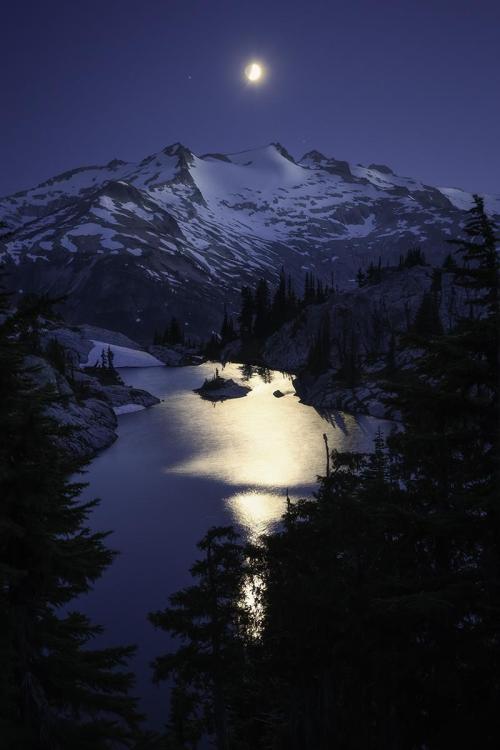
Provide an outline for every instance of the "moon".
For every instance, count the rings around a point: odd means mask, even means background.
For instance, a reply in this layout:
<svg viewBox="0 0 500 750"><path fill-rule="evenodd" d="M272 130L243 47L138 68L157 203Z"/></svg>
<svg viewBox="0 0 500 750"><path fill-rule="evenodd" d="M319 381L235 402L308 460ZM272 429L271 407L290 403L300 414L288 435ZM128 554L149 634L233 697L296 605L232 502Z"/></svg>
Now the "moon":
<svg viewBox="0 0 500 750"><path fill-rule="evenodd" d="M253 84L257 83L262 80L264 72L263 66L257 62L251 62L246 66L245 71L245 75L248 81Z"/></svg>

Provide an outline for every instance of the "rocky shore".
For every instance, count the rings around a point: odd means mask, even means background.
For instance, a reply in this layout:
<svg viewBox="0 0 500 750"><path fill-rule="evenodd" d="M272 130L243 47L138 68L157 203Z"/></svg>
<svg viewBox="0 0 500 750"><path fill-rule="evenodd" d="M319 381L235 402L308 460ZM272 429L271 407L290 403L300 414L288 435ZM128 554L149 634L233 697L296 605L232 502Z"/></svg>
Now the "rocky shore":
<svg viewBox="0 0 500 750"><path fill-rule="evenodd" d="M422 265L409 268L385 268L379 282L341 292L332 293L325 303L308 305L294 318L265 340L258 352L259 364L277 370L294 374L293 385L302 402L320 410L340 410L355 414L366 414L379 418L397 419L399 415L387 406L388 392L385 388L392 368L392 376L412 367L420 352L410 350L400 343L412 328L425 298L432 294L437 306L442 326L447 329L465 309L464 294L454 286L452 273ZM324 337L328 363L318 372L311 367L311 351L321 337ZM241 341L233 341L224 348L221 357L222 361L244 361Z"/></svg>
<svg viewBox="0 0 500 750"><path fill-rule="evenodd" d="M120 382L118 375L112 383L102 382L92 370L84 371L101 352L111 350L119 366L132 363L136 366L162 366L162 363L146 352L137 344L121 334L91 327L69 327L48 323L40 333L41 353L27 357L25 363L30 372L31 379L38 387L51 386L56 399L47 412L61 425L60 445L62 449L75 457L88 459L117 440L118 415L150 407L159 403L159 399L146 391L128 386Z"/></svg>

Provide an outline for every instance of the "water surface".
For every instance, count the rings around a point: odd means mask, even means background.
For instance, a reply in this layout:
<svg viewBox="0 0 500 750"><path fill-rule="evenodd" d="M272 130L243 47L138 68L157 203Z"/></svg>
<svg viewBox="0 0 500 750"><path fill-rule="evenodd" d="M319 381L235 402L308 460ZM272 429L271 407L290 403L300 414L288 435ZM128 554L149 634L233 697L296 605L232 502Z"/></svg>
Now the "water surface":
<svg viewBox="0 0 500 750"><path fill-rule="evenodd" d="M337 413L321 417L314 408L299 403L289 377L273 372L227 365L221 373L253 388L246 397L213 404L192 392L214 373L215 365L207 363L197 367L128 369L120 371L127 384L148 390L163 400L151 409L120 416L117 442L92 461L85 479L90 483L84 497L100 497L102 502L92 517L93 528L114 530L108 541L121 554L88 596L83 598L80 607L107 630L101 640L106 644L137 643L139 650L133 666L138 676L137 691L153 727L166 722L167 689L151 685L149 661L169 649L169 637L152 629L146 618L148 612L165 607L169 594L190 583L189 569L196 557L196 543L210 526L236 524L244 536L253 537L271 528L284 512L287 488L291 498L310 493L325 466L323 433L327 433L330 447L348 450L369 450L380 420ZM286 394L282 399L272 396L277 388Z"/></svg>

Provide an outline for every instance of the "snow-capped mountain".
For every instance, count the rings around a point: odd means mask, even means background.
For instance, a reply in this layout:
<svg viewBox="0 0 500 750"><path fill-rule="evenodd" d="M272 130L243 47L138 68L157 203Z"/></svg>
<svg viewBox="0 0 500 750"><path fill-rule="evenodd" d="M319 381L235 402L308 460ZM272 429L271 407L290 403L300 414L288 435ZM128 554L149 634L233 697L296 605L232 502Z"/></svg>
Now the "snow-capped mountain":
<svg viewBox="0 0 500 750"><path fill-rule="evenodd" d="M136 164L115 160L104 166L85 167L58 175L34 188L0 200L0 215L11 233L0 245L16 293L32 291L69 294L68 319L103 325L144 338L175 313L189 325L188 331L206 331L219 324L224 301L233 302L243 284L262 275L273 281L283 264L300 285L307 270L340 286L349 286L358 267L382 256L382 263L393 261L408 248L419 243L428 256L437 260L449 251L446 240L457 235L472 197L457 189L430 187L412 179L396 176L388 167L352 165L311 151L296 162L280 144L234 154L208 154L200 157L176 143ZM500 197L486 197L489 212L500 215Z"/></svg>

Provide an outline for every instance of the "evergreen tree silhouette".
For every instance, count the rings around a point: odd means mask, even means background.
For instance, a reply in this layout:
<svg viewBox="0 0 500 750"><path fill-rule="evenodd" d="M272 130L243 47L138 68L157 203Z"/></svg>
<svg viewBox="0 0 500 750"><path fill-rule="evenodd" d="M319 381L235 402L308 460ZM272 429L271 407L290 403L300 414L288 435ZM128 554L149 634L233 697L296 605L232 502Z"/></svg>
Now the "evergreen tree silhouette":
<svg viewBox="0 0 500 750"><path fill-rule="evenodd" d="M0 632L0 651L2 666L0 677L0 734L3 747L19 750L45 750L70 747L76 750L104 750L116 746L131 746L139 719L134 700L127 695L134 681L126 665L134 650L130 647L92 649L92 642L101 629L69 606L73 599L87 592L112 561L114 555L105 545L106 534L89 530L87 523L97 501L83 502L78 497L84 485L70 481L69 477L82 469L82 462L68 458L59 446L66 431L51 419L49 410L56 397L50 388L36 385L36 371L25 366L25 355L31 352L19 335L31 324L36 327L37 310L22 309L21 317L10 315L4 306L0 331L0 417L3 431L0 447L0 606L2 613Z"/></svg>
<svg viewBox="0 0 500 750"><path fill-rule="evenodd" d="M231 707L244 673L244 644L246 636L246 623L244 609L240 606L245 575L243 548L239 543L238 536L231 527L213 527L197 545L203 556L190 569L196 583L170 596L170 605L164 610L148 615L154 625L180 638L181 644L177 651L157 658L154 662L154 678L157 682L173 677L175 689L170 721L170 736L181 743L188 730L197 741L203 732L214 735L217 750L228 750L231 746Z"/></svg>

